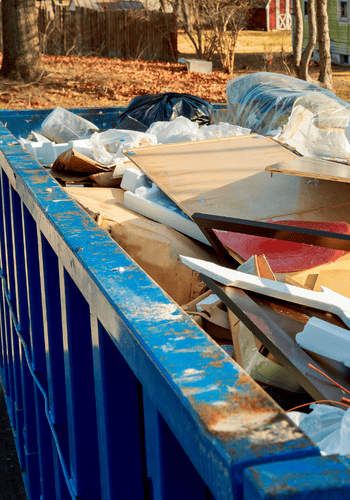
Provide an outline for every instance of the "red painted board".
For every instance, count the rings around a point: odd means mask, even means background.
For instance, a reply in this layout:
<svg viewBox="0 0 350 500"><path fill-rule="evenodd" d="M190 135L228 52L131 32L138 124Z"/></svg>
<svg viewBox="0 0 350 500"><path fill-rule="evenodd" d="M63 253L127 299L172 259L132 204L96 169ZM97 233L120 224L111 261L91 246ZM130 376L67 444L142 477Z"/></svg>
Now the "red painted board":
<svg viewBox="0 0 350 500"><path fill-rule="evenodd" d="M337 250L303 244L301 243L285 241L262 237L229 232L220 231L216 230L215 232L221 242L227 247L231 249L245 260L249 259L253 255L265 255L273 272L277 273L282 272L290 272L304 270L335 261L346 253L341 250ZM350 226L344 222L326 222L296 221L292 220L274 221L270 220L267 222L273 222L277 224L314 229L344 234L350 234Z"/></svg>

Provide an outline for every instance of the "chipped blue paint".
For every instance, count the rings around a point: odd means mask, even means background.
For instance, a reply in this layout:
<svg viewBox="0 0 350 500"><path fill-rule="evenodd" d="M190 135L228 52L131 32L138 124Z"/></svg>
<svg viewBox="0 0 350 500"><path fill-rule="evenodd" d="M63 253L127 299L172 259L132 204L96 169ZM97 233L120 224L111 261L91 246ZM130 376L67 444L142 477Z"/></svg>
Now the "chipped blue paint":
<svg viewBox="0 0 350 500"><path fill-rule="evenodd" d="M250 468L245 472L244 484L245 498L252 500L303 500L308 499L331 500L350 500L350 460L346 457L328 457L324 456L288 461L283 463L262 465Z"/></svg>
<svg viewBox="0 0 350 500"><path fill-rule="evenodd" d="M2 287L0 297L0 371L9 408L25 410L27 405L34 405L34 412L28 412L24 422L12 417L12 425L22 454L29 500L52 497L52 484L57 498L122 499L244 499L243 474L248 467L274 462L278 466L287 460L318 456L320 451L288 420L283 412L232 360L226 353L189 318L69 196L48 173L16 141L14 136L25 135L47 115L48 110L0 111L0 118L8 127L0 125L0 151L2 210L0 225ZM84 116L109 126L120 109L81 111ZM23 391L23 402L19 401L13 388L15 383ZM6 205L8 198L15 200L16 210L12 212ZM27 434L36 429L38 440ZM29 440L32 444L31 454L26 453ZM8 269L15 268L16 280Z"/></svg>

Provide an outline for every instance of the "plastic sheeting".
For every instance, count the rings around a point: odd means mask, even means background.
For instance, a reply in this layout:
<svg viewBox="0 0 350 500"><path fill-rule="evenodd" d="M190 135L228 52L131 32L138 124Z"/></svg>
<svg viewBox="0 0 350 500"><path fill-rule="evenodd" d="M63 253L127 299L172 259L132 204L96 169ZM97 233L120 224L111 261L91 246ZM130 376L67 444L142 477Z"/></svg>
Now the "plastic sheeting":
<svg viewBox="0 0 350 500"><path fill-rule="evenodd" d="M345 411L343 409L321 404L311 404L312 413L306 414L295 411L287 414L294 423L298 425L317 445L325 456L335 454L345 455L350 453L350 408Z"/></svg>
<svg viewBox="0 0 350 500"><path fill-rule="evenodd" d="M238 77L231 80L227 85L226 91L228 112L234 117L234 122L240 126L250 128L254 132L264 135L274 135L276 140L293 148L301 154L306 156L330 159L346 162L350 159L350 148L347 136L349 136L350 104L340 99L333 93L314 84L285 75L263 72Z"/></svg>

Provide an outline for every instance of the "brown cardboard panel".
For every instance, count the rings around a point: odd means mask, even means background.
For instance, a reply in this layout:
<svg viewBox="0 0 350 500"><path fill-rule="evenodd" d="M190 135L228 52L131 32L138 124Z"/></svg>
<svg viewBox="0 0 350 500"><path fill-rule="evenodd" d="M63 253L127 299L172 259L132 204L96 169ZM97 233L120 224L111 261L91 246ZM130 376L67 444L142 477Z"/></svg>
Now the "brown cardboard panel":
<svg viewBox="0 0 350 500"><path fill-rule="evenodd" d="M187 303L202 293L204 286L197 273L181 262L179 255L188 255L213 262L218 261L207 246L199 243L184 235L164 225L148 219L127 209L122 205L124 193L123 189L105 188L79 188L71 187L65 189L98 223L102 228L107 230L111 236L148 275L167 293L180 305Z"/></svg>
<svg viewBox="0 0 350 500"><path fill-rule="evenodd" d="M85 173L94 174L100 172L104 172L110 170L110 168L103 165L102 164L83 155L74 150L74 148L72 148L60 154L52 165L52 170L56 171L60 171L80 173Z"/></svg>

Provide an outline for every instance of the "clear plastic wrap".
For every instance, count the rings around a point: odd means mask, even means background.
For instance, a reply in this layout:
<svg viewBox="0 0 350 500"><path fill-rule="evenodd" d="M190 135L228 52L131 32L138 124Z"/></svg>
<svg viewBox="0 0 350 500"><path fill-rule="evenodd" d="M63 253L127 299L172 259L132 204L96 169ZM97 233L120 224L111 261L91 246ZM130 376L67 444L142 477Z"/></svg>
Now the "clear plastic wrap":
<svg viewBox="0 0 350 500"><path fill-rule="evenodd" d="M184 116L180 116L171 121L161 121L153 123L147 131L147 133L157 136L158 145L159 144L194 141L224 137L243 135L249 134L251 130L221 122L217 125L204 125L200 127L197 122L190 120Z"/></svg>
<svg viewBox="0 0 350 500"><path fill-rule="evenodd" d="M40 132L47 138L57 143L65 143L70 141L89 138L93 132L99 130L97 126L91 122L61 107L57 107L48 115L42 123Z"/></svg>
<svg viewBox="0 0 350 500"><path fill-rule="evenodd" d="M243 127L251 128L252 132L264 135L275 135L275 139L296 149L301 155L338 160L347 162L350 156L350 149L347 137L349 134L350 104L340 99L333 93L314 84L285 75L265 72L237 77L229 81L226 90L228 112L233 116L235 123Z"/></svg>
<svg viewBox="0 0 350 500"><path fill-rule="evenodd" d="M312 413L306 414L298 412L290 412L289 416L293 422L301 428L318 446L324 455L331 455L335 454L346 455L350 453L350 408L345 411L343 409L321 404L311 404Z"/></svg>

